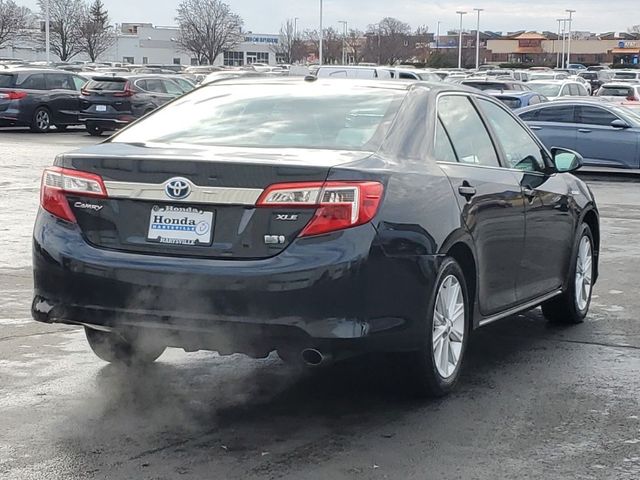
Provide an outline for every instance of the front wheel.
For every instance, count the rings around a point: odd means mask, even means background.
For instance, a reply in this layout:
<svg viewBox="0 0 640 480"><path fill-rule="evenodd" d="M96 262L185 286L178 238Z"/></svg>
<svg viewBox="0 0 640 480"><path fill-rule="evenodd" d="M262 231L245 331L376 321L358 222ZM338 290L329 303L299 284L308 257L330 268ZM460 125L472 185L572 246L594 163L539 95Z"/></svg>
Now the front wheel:
<svg viewBox="0 0 640 480"><path fill-rule="evenodd" d="M552 323L575 324L583 322L590 308L594 274L594 264L593 259L594 245L592 233L588 225L583 224L580 229L580 233L571 266L571 280L567 289L563 294L546 302L542 306L543 315Z"/></svg>
<svg viewBox="0 0 640 480"><path fill-rule="evenodd" d="M453 258L446 258L438 274L434 290L431 294L428 304L426 323L426 336L423 348L416 355L411 367L414 371L412 376L420 395L436 397L445 395L453 389L459 378L468 337L470 317L469 300L465 277L458 263Z"/></svg>
<svg viewBox="0 0 640 480"><path fill-rule="evenodd" d="M150 337L146 337L142 334L138 333L134 338L126 338L120 334L114 331L108 332L101 331L85 327L85 331L86 337L91 348L98 357L106 362L127 365L140 365L152 363L164 352L165 347Z"/></svg>
<svg viewBox="0 0 640 480"><path fill-rule="evenodd" d="M51 127L51 115L49 110L45 107L38 107L34 112L31 125L30 126L31 131L38 133L44 133L48 131Z"/></svg>

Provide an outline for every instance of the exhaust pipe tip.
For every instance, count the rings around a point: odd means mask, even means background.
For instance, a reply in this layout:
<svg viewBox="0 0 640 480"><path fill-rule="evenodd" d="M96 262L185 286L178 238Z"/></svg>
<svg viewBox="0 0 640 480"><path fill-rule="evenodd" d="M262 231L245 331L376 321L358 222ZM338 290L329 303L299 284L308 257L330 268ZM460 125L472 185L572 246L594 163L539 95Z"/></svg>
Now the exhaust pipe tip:
<svg viewBox="0 0 640 480"><path fill-rule="evenodd" d="M325 361L325 356L319 351L315 349L306 349L301 352L302 359L304 363L310 366L318 366Z"/></svg>

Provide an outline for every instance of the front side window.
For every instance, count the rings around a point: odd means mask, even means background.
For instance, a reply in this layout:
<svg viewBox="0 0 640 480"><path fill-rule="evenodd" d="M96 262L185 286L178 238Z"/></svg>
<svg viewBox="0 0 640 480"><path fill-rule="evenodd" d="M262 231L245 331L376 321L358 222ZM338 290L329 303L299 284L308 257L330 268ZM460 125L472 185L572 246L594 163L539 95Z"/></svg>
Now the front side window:
<svg viewBox="0 0 640 480"><path fill-rule="evenodd" d="M577 109L577 117L578 123L584 124L606 126L610 126L611 122L618 119L618 117L612 113L602 108L586 106L579 106Z"/></svg>
<svg viewBox="0 0 640 480"><path fill-rule="evenodd" d="M491 127L494 131L498 141L503 150L508 167L528 171L539 171L543 169L545 164L543 159L541 147L535 142L531 136L506 110L492 102L483 99L479 99L479 104Z"/></svg>
<svg viewBox="0 0 640 480"><path fill-rule="evenodd" d="M457 155L459 162L476 165L493 166L500 166L493 143L487 130L471 101L467 96L457 95L448 95L440 98L438 102L438 115L444 128L448 134Z"/></svg>

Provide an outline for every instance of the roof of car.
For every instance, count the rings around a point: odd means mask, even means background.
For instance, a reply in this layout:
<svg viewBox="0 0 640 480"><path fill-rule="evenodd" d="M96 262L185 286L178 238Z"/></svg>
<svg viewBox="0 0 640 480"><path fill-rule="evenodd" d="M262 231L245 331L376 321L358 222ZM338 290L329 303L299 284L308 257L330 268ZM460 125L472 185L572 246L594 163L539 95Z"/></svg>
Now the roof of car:
<svg viewBox="0 0 640 480"><path fill-rule="evenodd" d="M483 92L492 96L513 97L524 97L537 95L537 96L541 95L538 92L526 90L509 90L505 91L499 90L486 90Z"/></svg>

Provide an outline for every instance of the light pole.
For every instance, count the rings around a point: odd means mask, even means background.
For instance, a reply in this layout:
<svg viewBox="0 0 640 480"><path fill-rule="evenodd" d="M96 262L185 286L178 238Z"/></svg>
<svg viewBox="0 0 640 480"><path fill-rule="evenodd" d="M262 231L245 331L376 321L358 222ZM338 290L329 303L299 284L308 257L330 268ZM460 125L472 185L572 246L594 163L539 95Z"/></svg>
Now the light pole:
<svg viewBox="0 0 640 480"><path fill-rule="evenodd" d="M480 48L480 15L483 10L484 12L484 9L480 8L474 8L473 10L477 12L477 23L476 46L476 70L479 70Z"/></svg>
<svg viewBox="0 0 640 480"><path fill-rule="evenodd" d="M346 49L345 51L346 46L347 26L347 21L338 21L338 23L343 25L343 31L342 52L342 65L346 65Z"/></svg>
<svg viewBox="0 0 640 480"><path fill-rule="evenodd" d="M557 41L561 40L560 39L561 27L561 23L564 19L557 19L558 25L558 29L557 38L555 42L554 43L554 48L556 51L556 68L560 68L560 49L557 45ZM564 37L563 39L563 44L564 42Z"/></svg>
<svg viewBox="0 0 640 480"><path fill-rule="evenodd" d="M576 10L568 9L564 10L569 14L569 20L568 18L569 25L568 42L567 49L567 53L566 66L568 69L570 63L571 43L572 21L572 14L576 12Z"/></svg>
<svg viewBox="0 0 640 480"><path fill-rule="evenodd" d="M45 0L45 33L46 55L46 59L48 65L50 62L50 15L49 0Z"/></svg>
<svg viewBox="0 0 640 480"><path fill-rule="evenodd" d="M567 19L562 19L562 49L561 64L561 68L565 69L565 47L566 27Z"/></svg>
<svg viewBox="0 0 640 480"><path fill-rule="evenodd" d="M294 39L297 39L297 28L299 17L295 17L294 20Z"/></svg>
<svg viewBox="0 0 640 480"><path fill-rule="evenodd" d="M441 21L438 21L437 23L437 27L436 44L436 50L439 51L439 43L440 29Z"/></svg>
<svg viewBox="0 0 640 480"><path fill-rule="evenodd" d="M460 15L460 24L459 37L458 68L461 69L462 67L462 48L463 26L463 16L468 12L464 11L455 11L457 12L455 13Z"/></svg>
<svg viewBox="0 0 640 480"><path fill-rule="evenodd" d="M320 0L320 21L319 42L319 65L321 66L323 63L323 0Z"/></svg>

